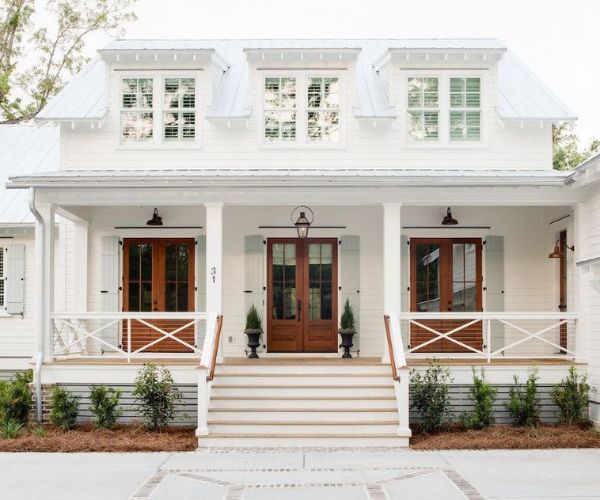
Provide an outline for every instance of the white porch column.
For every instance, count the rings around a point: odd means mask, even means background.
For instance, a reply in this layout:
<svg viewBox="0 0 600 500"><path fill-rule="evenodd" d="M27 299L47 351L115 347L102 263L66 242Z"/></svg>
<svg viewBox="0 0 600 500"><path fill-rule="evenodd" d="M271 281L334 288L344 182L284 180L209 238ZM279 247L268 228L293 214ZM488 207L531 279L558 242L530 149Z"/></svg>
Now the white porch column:
<svg viewBox="0 0 600 500"><path fill-rule="evenodd" d="M74 289L73 308L74 312L87 312L88 306L88 232L89 224L85 221L73 222L74 238L74 281L73 285Z"/></svg>
<svg viewBox="0 0 600 500"><path fill-rule="evenodd" d="M222 227L223 213L223 203L205 203L206 213L206 311L220 314L222 313L222 241L223 231Z"/></svg>
<svg viewBox="0 0 600 500"><path fill-rule="evenodd" d="M44 301L44 317L42 322L43 328L42 334L45 339L43 353L43 361L50 361L52 357L53 347L53 325L50 316L54 309L54 300L55 288L54 277L55 273L54 266L55 242L55 215L54 206L47 204L39 204L38 209L43 219L44 229L44 237L42 245L43 263L43 270L38 271L44 273L43 278L44 285L39 291L40 295L38 299Z"/></svg>
<svg viewBox="0 0 600 500"><path fill-rule="evenodd" d="M384 292L384 314L397 313L401 307L401 203L391 203L389 204L383 204L383 270ZM384 353L383 358L384 362L389 361L389 353L387 347L387 343L384 339ZM383 318L381 318L382 332L383 330Z"/></svg>
<svg viewBox="0 0 600 500"><path fill-rule="evenodd" d="M577 316L575 346L576 361L581 362L587 362L588 354L587 323L586 318L588 314L587 297L588 293L586 279L581 266L577 266L573 269L575 297L575 309ZM584 220L585 212L582 208L580 203L574 207L574 226L574 234L573 243L575 247L574 260L576 262L584 258L587 253L587 249L584 226L586 221ZM564 251L569 252L565 248Z"/></svg>

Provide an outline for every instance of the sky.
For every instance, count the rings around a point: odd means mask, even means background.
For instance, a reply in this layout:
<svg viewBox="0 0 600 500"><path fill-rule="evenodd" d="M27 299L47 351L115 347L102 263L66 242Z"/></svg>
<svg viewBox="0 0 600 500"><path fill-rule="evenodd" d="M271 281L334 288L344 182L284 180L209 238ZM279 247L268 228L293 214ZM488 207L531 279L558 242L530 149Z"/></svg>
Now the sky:
<svg viewBox="0 0 600 500"><path fill-rule="evenodd" d="M600 36L597 29L600 16L600 0L324 0L319 1L285 0L141 0L134 5L138 20L126 27L127 38L374 38L498 37L523 60L579 117L577 131L584 147L592 137L600 137ZM105 43L104 37L95 37L90 48L98 48Z"/></svg>

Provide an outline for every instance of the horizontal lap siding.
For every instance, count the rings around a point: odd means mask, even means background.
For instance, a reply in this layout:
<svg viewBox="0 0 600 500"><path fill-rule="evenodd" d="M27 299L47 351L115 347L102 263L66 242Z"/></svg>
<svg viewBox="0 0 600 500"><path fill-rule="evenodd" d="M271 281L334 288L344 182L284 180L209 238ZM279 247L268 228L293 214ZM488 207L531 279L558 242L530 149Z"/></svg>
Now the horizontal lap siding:
<svg viewBox="0 0 600 500"><path fill-rule="evenodd" d="M182 392L182 399L176 402L175 407L175 416L174 425L194 426L197 422L197 390L196 385L192 384L186 385L181 384L176 386ZM113 387L122 391L120 402L123 413L119 420L120 423L128 423L141 422L141 418L138 414L134 396L132 395L133 389L132 385L115 385ZM79 404L79 421L84 422L93 420L94 416L89 410L90 404L90 386L82 384L58 384L68 391L80 397Z"/></svg>
<svg viewBox="0 0 600 500"><path fill-rule="evenodd" d="M406 120L403 108L406 96L400 95L399 74L393 70L390 81L390 94L399 110L398 119L373 127L371 121L354 119L353 108L355 101L353 65L342 73L344 79L342 89L344 97L340 123L345 139L341 147L327 148L264 148L262 140L263 107L262 80L266 71L252 71L248 82L251 93L248 97L249 108L253 110L251 117L241 122L223 123L208 123L204 118L207 106L212 102L211 89L208 72L203 71L197 102L200 110L197 119L200 148L164 149L157 147L126 149L120 148L118 142L119 120L119 78L123 72L111 72L109 80L109 110L101 128L92 128L87 124L76 124L74 129L63 127L62 134L65 139L64 166L70 169L135 168L198 168L198 164L206 168L233 168L259 165L263 168L304 168L325 167L357 168L369 166L386 168L390 165L400 168L444 168L551 169L550 127L540 128L539 123L525 125L523 129L516 123L499 124L494 107L496 72L492 65L483 92L490 97L484 113L484 123L486 127L486 143L481 147L421 147L407 146L406 133Z"/></svg>
<svg viewBox="0 0 600 500"><path fill-rule="evenodd" d="M471 385L455 385L450 386L449 393L452 416L452 420L459 420L462 413L473 409L474 405L470 397ZM558 420L558 408L551 398L552 385L538 385L538 396L540 403L540 418L543 423L556 423ZM494 406L494 413L497 424L510 424L511 420L510 415L505 406L509 401L509 392L511 385L493 385L497 390L496 400ZM415 409L411 409L410 414L410 418L411 422L418 422L419 418ZM411 392L411 406L412 404L412 390Z"/></svg>

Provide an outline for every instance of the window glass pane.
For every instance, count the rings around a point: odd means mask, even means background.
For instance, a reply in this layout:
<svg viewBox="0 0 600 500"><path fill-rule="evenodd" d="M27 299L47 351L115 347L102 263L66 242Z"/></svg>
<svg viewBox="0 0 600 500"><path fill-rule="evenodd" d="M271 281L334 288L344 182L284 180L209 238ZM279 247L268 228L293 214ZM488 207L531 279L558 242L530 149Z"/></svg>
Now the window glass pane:
<svg viewBox="0 0 600 500"><path fill-rule="evenodd" d="M188 245L184 244L179 244L181 245L177 245L177 280L180 282L188 282L189 259L188 250Z"/></svg>
<svg viewBox="0 0 600 500"><path fill-rule="evenodd" d="M429 77L424 78L420 77L408 78L408 134L411 139L415 141L438 141L438 130L439 116L438 111L427 111L426 109L436 108L439 106L438 93L438 79Z"/></svg>
<svg viewBox="0 0 600 500"><path fill-rule="evenodd" d="M153 249L151 244L139 244L140 258L140 274L141 280L148 281L152 281L152 260Z"/></svg>
<svg viewBox="0 0 600 500"><path fill-rule="evenodd" d="M152 282L141 282L141 296L140 311L145 312L152 311Z"/></svg>
<svg viewBox="0 0 600 500"><path fill-rule="evenodd" d="M177 284L177 312L184 312L188 310L188 289L189 283L181 283L181 282Z"/></svg>
<svg viewBox="0 0 600 500"><path fill-rule="evenodd" d="M196 114L193 108L195 108L195 78L166 78L164 81L164 97L165 107L170 110L163 113L163 138L165 142L177 142L194 141L196 134Z"/></svg>
<svg viewBox="0 0 600 500"><path fill-rule="evenodd" d="M139 283L135 282L129 282L129 288L128 292L129 296L128 301L128 310L134 312L139 311L140 303L140 287Z"/></svg>
<svg viewBox="0 0 600 500"><path fill-rule="evenodd" d="M290 244L281 244L279 243L272 246L272 277L273 283L272 292L273 312L272 310L273 319L295 319L296 315L296 245L292 243Z"/></svg>
<svg viewBox="0 0 600 500"><path fill-rule="evenodd" d="M264 101L264 139L268 142L285 142L294 141L296 137L296 78L282 77L284 78L265 78Z"/></svg>
<svg viewBox="0 0 600 500"><path fill-rule="evenodd" d="M177 295L176 290L177 284L174 282L170 282L165 284L165 304L167 312L177 312Z"/></svg>
<svg viewBox="0 0 600 500"><path fill-rule="evenodd" d="M416 254L416 282L417 288L416 292L417 298L417 302L416 307L417 311L440 311L439 282L439 269L440 247L436 244L418 243L415 248Z"/></svg>

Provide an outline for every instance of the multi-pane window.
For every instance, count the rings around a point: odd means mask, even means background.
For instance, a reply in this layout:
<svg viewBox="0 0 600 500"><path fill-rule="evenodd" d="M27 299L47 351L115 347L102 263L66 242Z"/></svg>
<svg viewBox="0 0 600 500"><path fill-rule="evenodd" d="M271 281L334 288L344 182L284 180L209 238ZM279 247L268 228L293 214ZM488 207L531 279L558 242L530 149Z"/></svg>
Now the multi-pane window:
<svg viewBox="0 0 600 500"><path fill-rule="evenodd" d="M124 78L121 82L121 138L124 143L140 142L152 140L153 136L154 109L153 94L153 78Z"/></svg>
<svg viewBox="0 0 600 500"><path fill-rule="evenodd" d="M407 105L408 111L408 131L411 139L417 141L438 141L439 119L439 87L438 78L428 77L412 77L408 79L408 101Z"/></svg>
<svg viewBox="0 0 600 500"><path fill-rule="evenodd" d="M309 142L339 142L340 137L339 124L340 93L339 78L335 77L310 77L308 80L307 93L307 134Z"/></svg>
<svg viewBox="0 0 600 500"><path fill-rule="evenodd" d="M450 78L450 108L449 119L450 141L455 142L476 142L481 140L481 78Z"/></svg>
<svg viewBox="0 0 600 500"><path fill-rule="evenodd" d="M194 141L196 137L196 91L194 78L164 78L164 85L163 137L165 142L177 142Z"/></svg>
<svg viewBox="0 0 600 500"><path fill-rule="evenodd" d="M296 140L296 121L297 117L296 104L296 79L288 77L273 77L265 79L264 98L264 137L267 142L291 142Z"/></svg>

